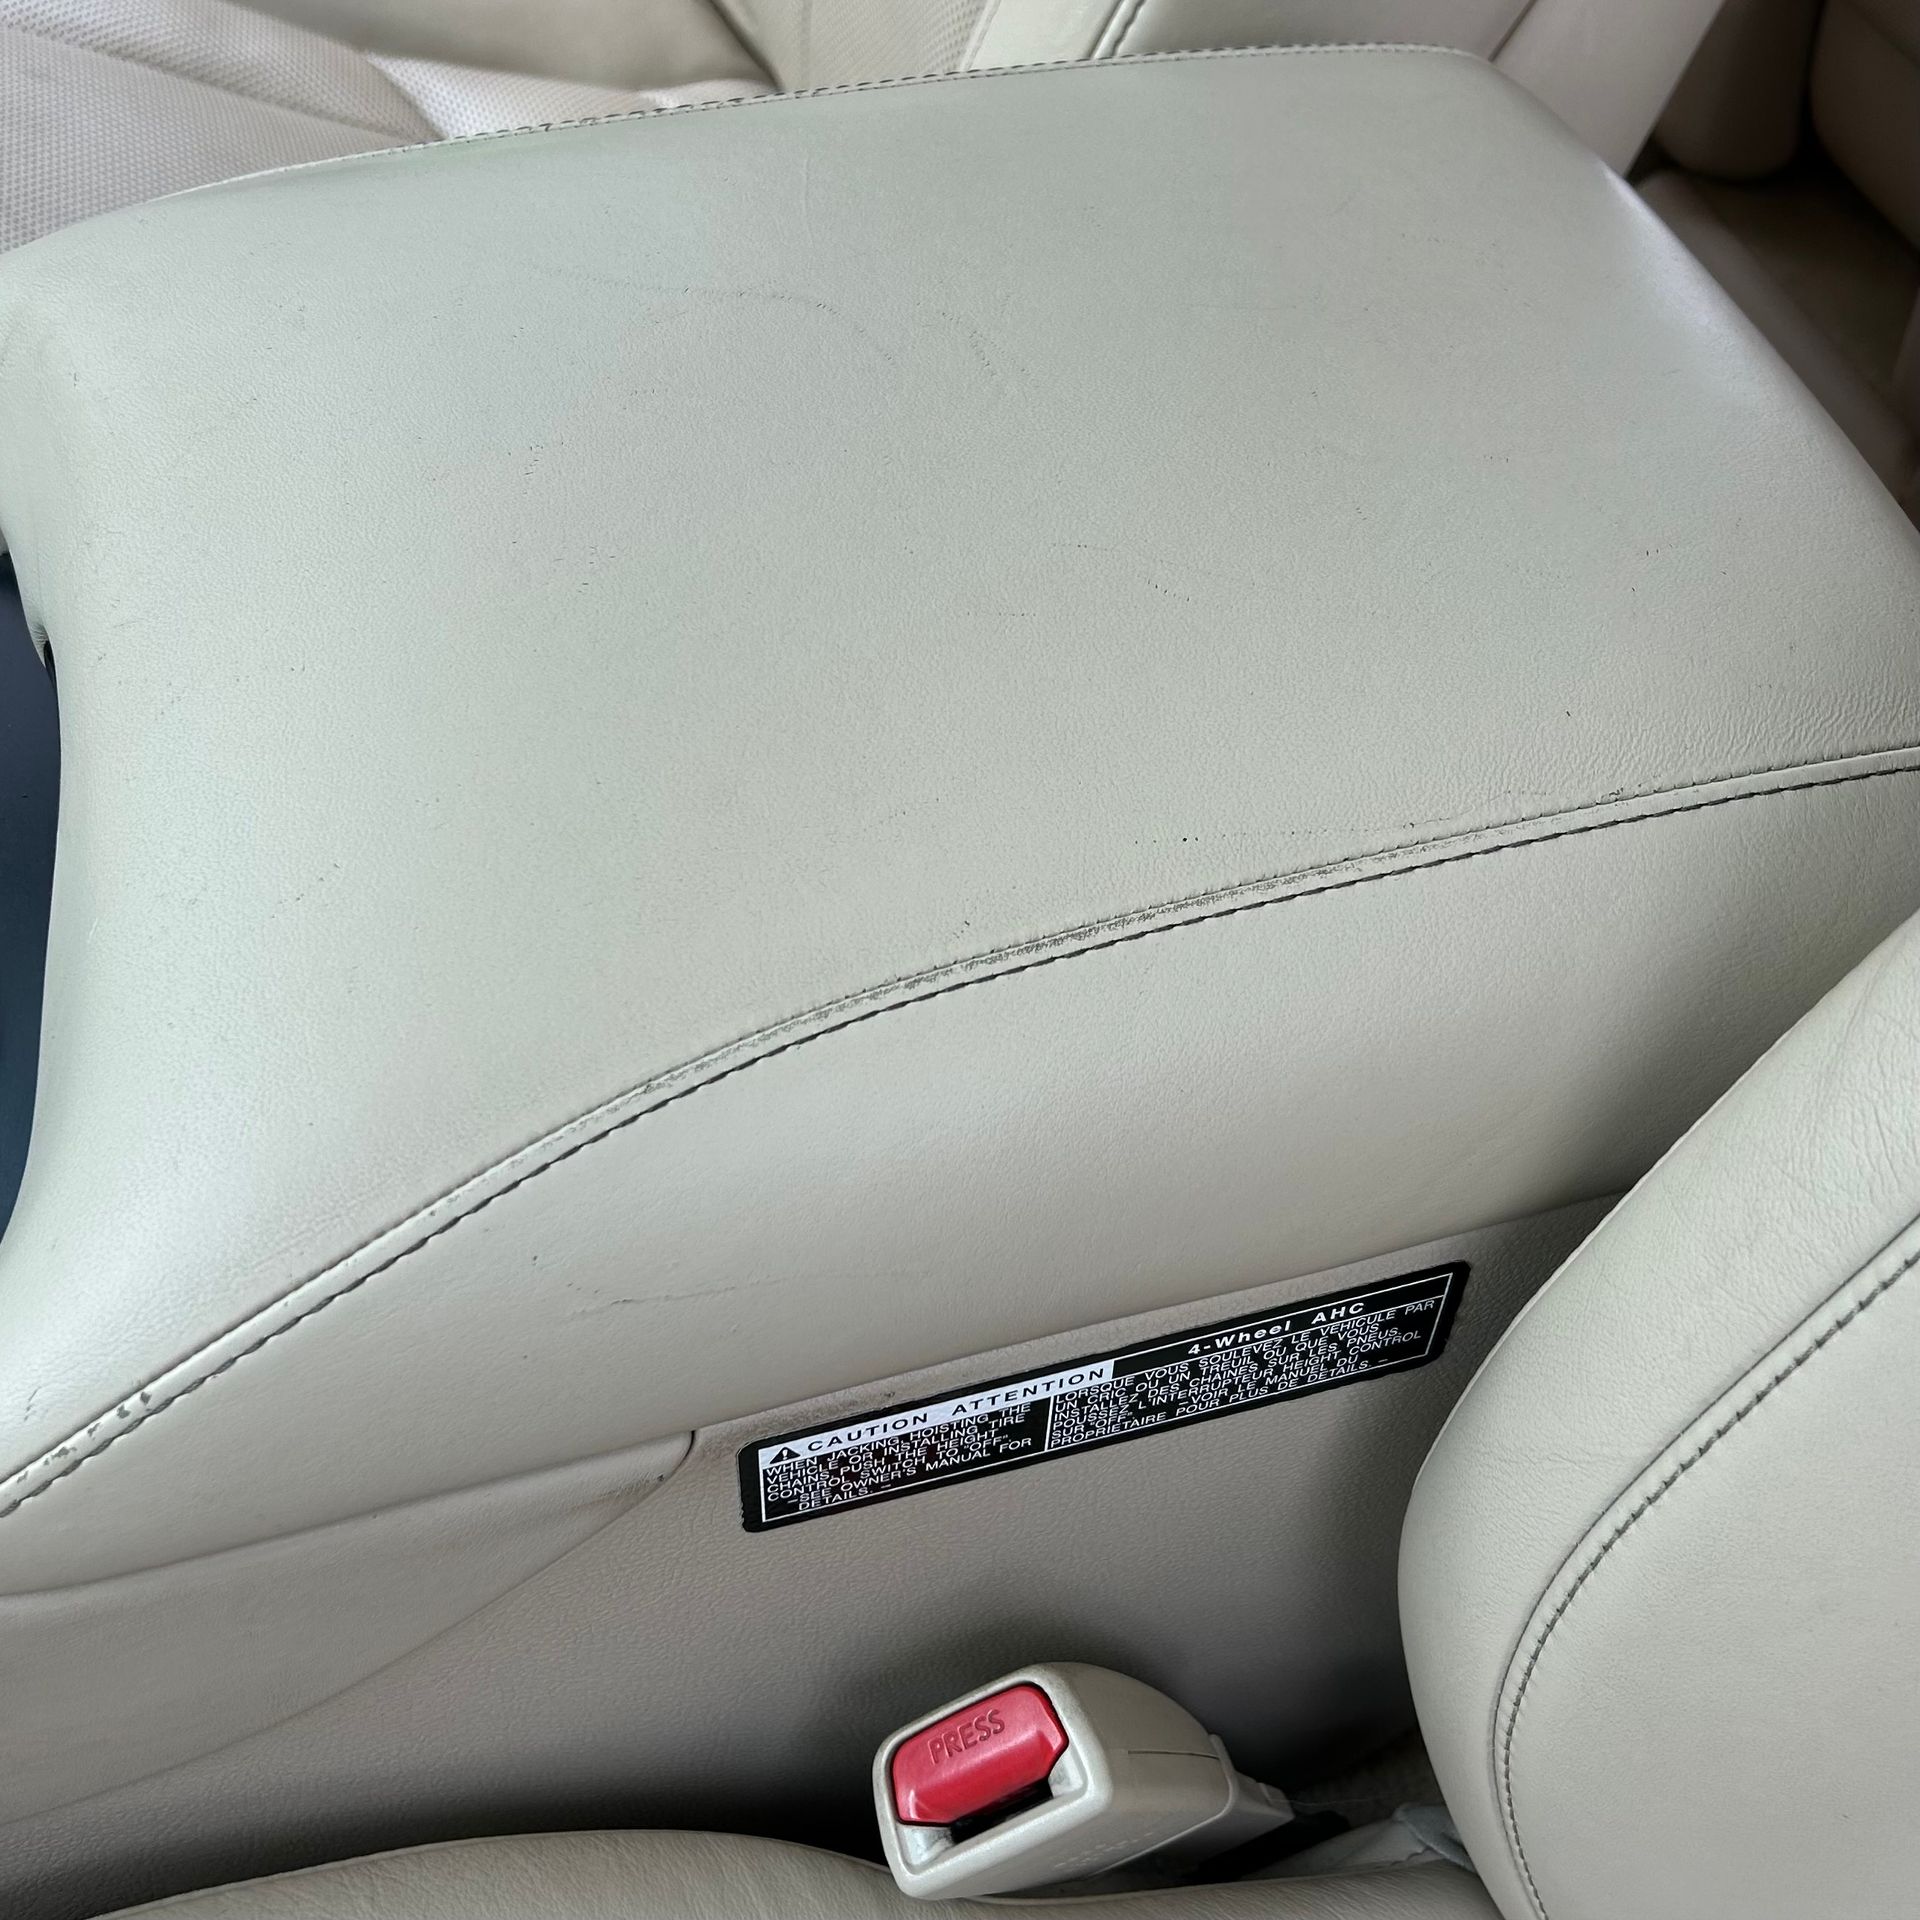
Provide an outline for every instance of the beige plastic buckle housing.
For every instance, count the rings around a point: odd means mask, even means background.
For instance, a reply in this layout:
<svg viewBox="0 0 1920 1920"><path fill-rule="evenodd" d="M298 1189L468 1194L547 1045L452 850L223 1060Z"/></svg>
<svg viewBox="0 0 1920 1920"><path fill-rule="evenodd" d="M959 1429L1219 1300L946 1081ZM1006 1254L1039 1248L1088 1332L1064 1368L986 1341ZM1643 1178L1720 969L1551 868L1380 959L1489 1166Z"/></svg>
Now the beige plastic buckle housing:
<svg viewBox="0 0 1920 1920"><path fill-rule="evenodd" d="M1025 1667L938 1708L883 1740L873 1765L874 1794L886 1858L900 1889L917 1898L975 1897L1019 1891L1086 1877L1152 1854L1186 1867L1263 1834L1293 1817L1284 1795L1235 1771L1222 1743L1171 1698L1125 1675L1088 1664L1057 1664ZM890 1761L913 1736L973 1703L1023 1683L1039 1688L1049 1700L1069 1742L1045 1780L1049 1798L957 1840L950 1828L907 1824L896 1811Z"/></svg>

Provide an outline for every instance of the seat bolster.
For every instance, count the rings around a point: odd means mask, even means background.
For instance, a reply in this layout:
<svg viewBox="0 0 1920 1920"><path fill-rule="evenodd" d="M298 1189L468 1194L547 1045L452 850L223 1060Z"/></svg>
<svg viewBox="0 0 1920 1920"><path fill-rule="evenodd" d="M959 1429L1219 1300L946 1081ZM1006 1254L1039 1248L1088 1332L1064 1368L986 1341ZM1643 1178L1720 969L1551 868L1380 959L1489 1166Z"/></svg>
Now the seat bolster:
<svg viewBox="0 0 1920 1920"><path fill-rule="evenodd" d="M982 1920L996 1912L1058 1912L1058 1901L931 1902L909 1899L880 1868L844 1856L768 1840L679 1832L610 1832L481 1840L387 1854L168 1900L123 1913L197 1920L862 1920ZM1170 1895L1123 1895L1072 1901L1075 1920L1428 1920L1498 1920L1474 1876L1451 1867L1430 1865L1336 1877L1187 1888Z"/></svg>
<svg viewBox="0 0 1920 1920"><path fill-rule="evenodd" d="M1920 1452L1910 1381L1920 1363L1920 1137L1906 1122L1920 1070L1920 923L1911 923L1866 960L1720 1102L1582 1247L1516 1323L1458 1406L1421 1474L1404 1535L1400 1588L1410 1662L1429 1751L1473 1856L1508 1915L1677 1917L1711 1910L1766 1916L1828 1911L1822 1890L1845 1884L1855 1914L1902 1911L1920 1864L1911 1808L1920 1780L1908 1719L1920 1672L1909 1599L1920 1586L1920 1542L1911 1523Z"/></svg>

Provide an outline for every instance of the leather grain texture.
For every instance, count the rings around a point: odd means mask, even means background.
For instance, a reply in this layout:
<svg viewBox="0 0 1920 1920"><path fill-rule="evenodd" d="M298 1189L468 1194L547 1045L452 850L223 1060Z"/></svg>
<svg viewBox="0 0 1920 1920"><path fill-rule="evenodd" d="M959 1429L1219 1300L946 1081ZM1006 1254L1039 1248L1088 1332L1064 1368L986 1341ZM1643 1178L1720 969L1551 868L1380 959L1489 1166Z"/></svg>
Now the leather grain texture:
<svg viewBox="0 0 1920 1920"><path fill-rule="evenodd" d="M7 1724L0 1740L0 1821L10 1822L198 1757L333 1697L480 1611L615 1521L681 1464L684 1439L561 1467L123 1578L0 1600L0 1635L10 1676Z"/></svg>
<svg viewBox="0 0 1920 1920"><path fill-rule="evenodd" d="M432 1840L604 1822L751 1831L824 1845L871 1839L870 1770L875 1741L937 1702L1046 1654L1107 1664L1167 1690L1222 1736L1246 1770L1288 1787L1403 1736L1412 1719L1394 1590L1400 1525L1419 1465L1452 1404L1516 1311L1596 1224L1605 1201L1430 1244L1348 1268L975 1357L704 1431L667 1481L544 1570L375 1672L433 1607L459 1613L476 1555L531 1557L549 1521L450 1532L435 1516L527 1516L519 1481L121 1580L0 1601L0 1655L34 1670L0 1729L0 1833L0 1910L11 1920L66 1920L192 1887ZM1442 1356L1417 1370L763 1535L742 1528L737 1453L771 1434L968 1388L1240 1314L1458 1261L1472 1269ZM535 1480L606 1488L623 1469L595 1461ZM325 1701L312 1683L328 1667L342 1683L366 1675Z"/></svg>
<svg viewBox="0 0 1920 1920"><path fill-rule="evenodd" d="M1516 88L1455 55L1323 52L1120 63L759 103L373 156L212 189L48 239L0 268L0 508L33 618L60 660L67 755L37 1133L0 1266L0 1387L15 1470L0 1491L0 1584L17 1591L127 1571L676 1432L966 1352L1261 1283L1620 1188L1920 895L1912 532L1836 432L1648 212Z"/></svg>
<svg viewBox="0 0 1920 1920"><path fill-rule="evenodd" d="M1910 1713L1920 1674L1911 1622L1920 1596L1920 1540L1911 1524L1920 1453L1911 1382L1920 1359L1920 1141L1911 1122L1920 1062L1920 925L1910 924L1868 959L1694 1127L1520 1317L1460 1404L1423 1470L1406 1526L1401 1581L1408 1650L1429 1750L1475 1861L1509 1920L1596 1920L1619 1914L1689 1920L1887 1920L1910 1911L1920 1849L1911 1813L1920 1781Z"/></svg>
<svg viewBox="0 0 1920 1920"><path fill-rule="evenodd" d="M913 1920L964 1920L1000 1912L1053 1913L1062 1902L1004 1898L985 1903L910 1900L878 1866L777 1842L693 1833L602 1833L487 1840L379 1857L159 1903L130 1911L195 1920ZM1471 1875L1443 1865L1292 1882L1274 1881L1070 1900L1068 1911L1087 1920L1495 1920L1495 1912Z"/></svg>

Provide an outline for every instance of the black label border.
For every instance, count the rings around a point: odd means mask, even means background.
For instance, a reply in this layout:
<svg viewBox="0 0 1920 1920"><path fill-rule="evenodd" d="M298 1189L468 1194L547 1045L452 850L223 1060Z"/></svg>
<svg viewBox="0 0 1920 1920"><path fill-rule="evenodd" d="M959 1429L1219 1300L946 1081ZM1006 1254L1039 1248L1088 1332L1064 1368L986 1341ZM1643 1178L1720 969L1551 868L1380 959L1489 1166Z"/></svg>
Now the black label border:
<svg viewBox="0 0 1920 1920"><path fill-rule="evenodd" d="M1470 1269L1469 1262L1457 1261L1292 1302L1277 1302L1267 1308L1055 1363L1032 1366L987 1381L911 1399L757 1438L737 1451L742 1526L749 1533L773 1532L807 1522L831 1519L891 1501L937 1492L943 1487L1065 1459L1289 1402L1427 1366L1443 1355ZM762 1449L812 1437L826 1428L852 1425L1018 1384L1040 1373L1070 1371L1220 1334L1425 1281L1446 1280L1433 1336L1425 1352L1360 1372L1242 1401L1138 1429L1005 1460L987 1462L915 1484L907 1484L809 1512L764 1519L760 1517L761 1473L758 1457Z"/></svg>

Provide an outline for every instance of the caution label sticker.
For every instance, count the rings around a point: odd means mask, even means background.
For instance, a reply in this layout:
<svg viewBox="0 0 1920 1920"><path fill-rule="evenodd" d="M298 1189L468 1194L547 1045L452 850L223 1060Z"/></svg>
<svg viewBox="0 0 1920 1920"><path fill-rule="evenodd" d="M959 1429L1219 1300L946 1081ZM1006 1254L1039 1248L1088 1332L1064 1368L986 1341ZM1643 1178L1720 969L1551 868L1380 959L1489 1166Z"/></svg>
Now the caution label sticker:
<svg viewBox="0 0 1920 1920"><path fill-rule="evenodd" d="M1468 1268L1456 1264L1286 1306L1025 1375L994 1381L947 1398L880 1409L827 1426L780 1435L741 1450L739 1457L744 1525L762 1531L1081 1451L1423 1365L1441 1353Z"/></svg>

